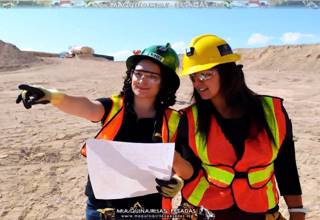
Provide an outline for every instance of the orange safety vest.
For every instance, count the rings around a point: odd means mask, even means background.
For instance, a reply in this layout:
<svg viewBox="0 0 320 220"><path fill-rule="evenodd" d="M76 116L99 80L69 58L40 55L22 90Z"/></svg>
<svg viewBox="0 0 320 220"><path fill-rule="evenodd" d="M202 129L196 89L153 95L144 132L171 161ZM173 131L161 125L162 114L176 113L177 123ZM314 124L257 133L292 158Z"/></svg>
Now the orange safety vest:
<svg viewBox="0 0 320 220"><path fill-rule="evenodd" d="M282 110L282 100L279 98L263 96L262 103L267 123L274 138L274 142L269 138L265 129L262 129L255 138L246 138L244 145L244 152L242 157L238 159L237 158L233 147L224 135L215 117L211 116L211 124L210 131L206 137L200 134L197 126L198 110L196 105L190 106L185 110L188 120L189 132L188 130L189 144L193 151L202 160L202 168L194 180L186 184L182 191L183 197L191 204L197 206L202 206L210 210L221 210L229 208L235 204L243 211L253 213L261 213L273 208L278 204L279 198L276 186L274 172L274 161L277 157L278 153L286 134L286 121L285 116ZM251 133L257 128L253 124L250 129Z"/></svg>
<svg viewBox="0 0 320 220"><path fill-rule="evenodd" d="M112 96L111 98L112 102L112 106L110 111L106 119L102 128L95 137L96 139L100 139L113 140L117 134L122 124L125 110L124 107L124 98L120 96ZM177 133L177 129L180 119L180 114L176 111L172 109L167 108L164 113L162 123L162 130L161 134L163 143L175 142L176 137ZM170 210L171 208L171 199L169 198L163 197L162 202L163 209ZM86 148L85 143L81 150L81 154L86 158Z"/></svg>

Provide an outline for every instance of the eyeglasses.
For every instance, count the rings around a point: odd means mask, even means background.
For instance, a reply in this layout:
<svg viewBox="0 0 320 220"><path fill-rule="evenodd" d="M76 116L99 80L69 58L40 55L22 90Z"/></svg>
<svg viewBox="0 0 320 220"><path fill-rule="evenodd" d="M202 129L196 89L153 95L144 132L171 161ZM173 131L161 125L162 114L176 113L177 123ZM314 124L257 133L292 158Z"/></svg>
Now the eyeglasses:
<svg viewBox="0 0 320 220"><path fill-rule="evenodd" d="M208 70L206 71L202 71L204 72L190 74L189 76L192 82L195 82L196 78L200 81L204 81L209 80L214 77L217 73L217 71L213 70Z"/></svg>
<svg viewBox="0 0 320 220"><path fill-rule="evenodd" d="M155 73L150 71L140 70L133 70L132 74L136 79L137 80L142 80L142 79L151 84L156 84L160 82L161 81L161 77L159 73Z"/></svg>

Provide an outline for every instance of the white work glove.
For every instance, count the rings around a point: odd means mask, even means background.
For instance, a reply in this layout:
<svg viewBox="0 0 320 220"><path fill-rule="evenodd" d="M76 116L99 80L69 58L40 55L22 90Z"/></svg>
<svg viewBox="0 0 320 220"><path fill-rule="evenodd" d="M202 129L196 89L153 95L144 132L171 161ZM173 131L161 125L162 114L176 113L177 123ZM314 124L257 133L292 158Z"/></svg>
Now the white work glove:
<svg viewBox="0 0 320 220"><path fill-rule="evenodd" d="M155 179L155 180L158 185L159 186L156 186L157 191L163 195L163 196L172 198L173 197L179 192L180 192L184 185L184 180L178 176L176 175L175 175L169 180Z"/></svg>

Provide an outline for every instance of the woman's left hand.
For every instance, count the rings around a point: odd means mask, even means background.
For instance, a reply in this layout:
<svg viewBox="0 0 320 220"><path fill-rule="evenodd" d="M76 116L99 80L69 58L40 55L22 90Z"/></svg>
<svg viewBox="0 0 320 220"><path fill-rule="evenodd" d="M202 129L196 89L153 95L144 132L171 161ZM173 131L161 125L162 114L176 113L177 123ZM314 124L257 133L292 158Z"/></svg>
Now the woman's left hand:
<svg viewBox="0 0 320 220"><path fill-rule="evenodd" d="M290 216L289 219L290 220L305 220L305 212L306 210L303 206L302 200L302 196L300 195L284 195L284 198L288 207ZM290 208L291 209L301 209L301 212L297 211L298 210L293 211L293 210L290 212Z"/></svg>

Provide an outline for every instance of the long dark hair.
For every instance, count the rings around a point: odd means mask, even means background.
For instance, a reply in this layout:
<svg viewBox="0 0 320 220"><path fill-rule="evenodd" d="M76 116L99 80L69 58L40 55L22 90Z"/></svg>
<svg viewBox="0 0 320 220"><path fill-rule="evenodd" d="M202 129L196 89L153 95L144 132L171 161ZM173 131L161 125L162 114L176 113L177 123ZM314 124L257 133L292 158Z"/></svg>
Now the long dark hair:
<svg viewBox="0 0 320 220"><path fill-rule="evenodd" d="M221 95L225 98L227 106L231 108L241 112L243 116L249 118L250 123L255 123L256 129L252 132L250 137L254 137L264 128L265 128L271 140L274 141L274 138L267 124L263 109L261 100L262 96L254 92L247 87L242 69L243 65L237 65L233 62L231 63L221 64L216 66L219 73L220 79L220 91ZM210 127L210 121L207 116L211 114L212 104L210 100L203 100L197 91L194 89L193 96L195 100L200 113L198 115L198 128L201 133L205 134L209 131Z"/></svg>
<svg viewBox="0 0 320 220"><path fill-rule="evenodd" d="M179 77L174 78L177 80L172 80L172 74L177 74L169 69L157 63L160 67L161 77L161 82L160 89L157 95L155 102L156 117L153 134L152 138L154 142L162 142L162 138L161 133L163 115L166 108L175 104L176 100L176 96L175 94L178 89L180 85ZM120 93L121 96L124 96L124 104L129 111L134 111L133 108L134 94L131 87L132 79L132 73L138 63L137 63L127 70L124 79L123 87ZM149 59L155 63L153 60Z"/></svg>

